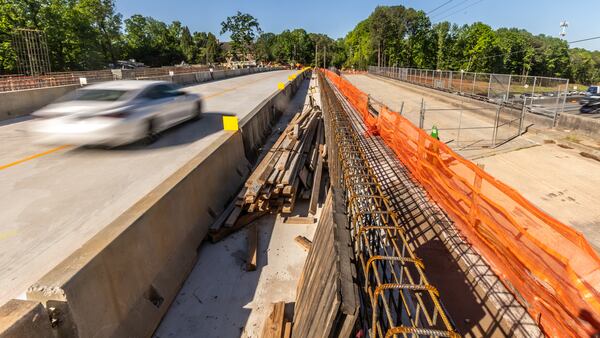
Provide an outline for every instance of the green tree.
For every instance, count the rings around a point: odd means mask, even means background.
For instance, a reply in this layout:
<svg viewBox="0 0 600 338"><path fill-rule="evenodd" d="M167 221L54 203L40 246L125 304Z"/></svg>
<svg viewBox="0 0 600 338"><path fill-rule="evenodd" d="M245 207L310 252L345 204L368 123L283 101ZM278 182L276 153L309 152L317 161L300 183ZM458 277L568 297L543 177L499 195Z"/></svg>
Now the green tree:
<svg viewBox="0 0 600 338"><path fill-rule="evenodd" d="M236 58L246 59L248 54L252 50L254 39L262 33L258 21L251 15L242 13L238 11L236 15L226 18L226 20L221 23L221 30L220 34L230 33L230 37L232 42L232 48L233 56Z"/></svg>
<svg viewBox="0 0 600 338"><path fill-rule="evenodd" d="M75 6L75 10L88 22L98 39L97 40L105 60L115 62L117 61L119 54L118 48L121 37L120 33L122 20L121 14L115 12L115 0L79 0L78 4Z"/></svg>
<svg viewBox="0 0 600 338"><path fill-rule="evenodd" d="M277 35L273 33L262 33L257 39L255 46L255 55L256 59L261 61L266 62L274 61L273 51L273 46L275 43Z"/></svg>
<svg viewBox="0 0 600 338"><path fill-rule="evenodd" d="M193 63L195 59L198 52L198 49L194 42L191 34L188 27L184 26L181 31L180 46L181 51L184 57L186 62Z"/></svg>

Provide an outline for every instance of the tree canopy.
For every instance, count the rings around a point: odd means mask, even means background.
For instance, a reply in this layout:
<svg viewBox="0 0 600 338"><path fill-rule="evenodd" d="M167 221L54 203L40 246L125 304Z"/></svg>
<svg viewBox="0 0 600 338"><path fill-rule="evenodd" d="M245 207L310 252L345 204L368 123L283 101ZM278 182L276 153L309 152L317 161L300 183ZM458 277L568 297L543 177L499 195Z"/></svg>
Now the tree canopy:
<svg viewBox="0 0 600 338"><path fill-rule="evenodd" d="M245 59L252 48L255 38L262 32L258 21L251 14L242 13L238 11L234 16L227 17L226 20L221 23L221 29L220 34L230 33L231 42L233 57L236 58Z"/></svg>
<svg viewBox="0 0 600 338"><path fill-rule="evenodd" d="M446 21L433 23L423 11L401 6L379 6L344 37L336 40L324 34L309 32L301 28L287 29L279 33L262 32L258 20L250 14L238 12L221 23L220 34L229 33L231 58L242 59L252 56L259 62L329 66L344 68L366 69L370 65L441 69L562 77L566 77L577 83L590 84L600 82L600 52L570 47L564 40L544 35L534 35L520 28L493 28L482 22L459 26ZM124 20L116 11L114 0L3 0L0 9L0 74L16 72L16 55L11 43L13 31L18 28L38 29L46 33L52 71L100 69L118 60L133 59L151 66L173 65L183 62L190 63L213 64L224 60L221 44L212 32L193 32L179 21L166 23L151 17L136 14Z"/></svg>

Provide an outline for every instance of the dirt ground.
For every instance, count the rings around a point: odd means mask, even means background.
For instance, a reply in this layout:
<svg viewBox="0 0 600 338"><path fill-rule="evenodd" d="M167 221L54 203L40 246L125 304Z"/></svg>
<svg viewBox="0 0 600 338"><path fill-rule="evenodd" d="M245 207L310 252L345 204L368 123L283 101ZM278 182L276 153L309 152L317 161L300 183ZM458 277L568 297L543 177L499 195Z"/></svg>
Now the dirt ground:
<svg viewBox="0 0 600 338"><path fill-rule="evenodd" d="M548 133L534 134L528 133L495 149L462 150L455 148L459 154L474 161L485 165L485 170L493 176L519 191L522 195L550 215L582 232L595 248L600 252L600 209L597 204L600 199L600 161L581 156L581 152L598 152L584 145L579 146L568 141L568 135L554 131ZM410 84L381 79L366 75L348 75L347 78L360 89L388 106L393 110L399 111L404 101L403 115L413 122L417 122L422 99L426 102L426 106L442 108L452 106L447 97L443 97L432 90ZM447 115L440 111L436 123L439 128L456 125L457 116L450 110ZM462 113L462 125L479 125L490 121L484 117L471 113ZM440 137L444 142L456 136L445 133L442 129ZM457 96L456 103L460 102L461 98Z"/></svg>

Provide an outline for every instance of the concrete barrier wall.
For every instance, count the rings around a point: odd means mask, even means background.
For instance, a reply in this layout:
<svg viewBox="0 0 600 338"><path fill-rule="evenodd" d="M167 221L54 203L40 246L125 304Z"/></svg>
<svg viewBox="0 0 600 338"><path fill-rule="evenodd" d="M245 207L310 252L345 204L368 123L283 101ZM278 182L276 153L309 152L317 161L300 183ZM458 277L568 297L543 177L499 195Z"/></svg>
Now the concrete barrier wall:
<svg viewBox="0 0 600 338"><path fill-rule="evenodd" d="M252 161L256 159L259 149L263 144L266 138L271 133L271 127L274 123L281 115L305 78L310 78L310 72L303 72L293 81L287 83L284 89L274 93L260 104L244 119L239 122L244 140L245 153L247 158Z"/></svg>
<svg viewBox="0 0 600 338"><path fill-rule="evenodd" d="M60 97L70 92L75 89L81 87L78 85L70 85L66 86L50 87L45 88L24 90L7 92L0 92L0 121L28 114L50 103Z"/></svg>
<svg viewBox="0 0 600 338"><path fill-rule="evenodd" d="M239 133L226 133L156 188L28 289L27 299L42 302L47 309L54 308L50 316L60 324L54 329L59 337L147 337L151 335L195 263L198 248L214 219L212 215L218 215L237 192L243 180L242 176L248 169L248 163L244 156L242 138Z"/></svg>
<svg viewBox="0 0 600 338"><path fill-rule="evenodd" d="M70 85L68 86L52 87L6 92L0 92L0 121L29 114L38 109L52 102L71 91L81 87L78 85ZM268 68L249 68L233 70L224 70L211 72L207 71L194 73L155 76L151 77L137 78L140 80L156 80L167 81L183 85L188 85L238 76L256 73L284 69L280 67Z"/></svg>
<svg viewBox="0 0 600 338"><path fill-rule="evenodd" d="M46 310L39 302L20 300L12 300L0 308L0 338L16 338L25 337L48 338L52 338L51 327Z"/></svg>
<svg viewBox="0 0 600 338"><path fill-rule="evenodd" d="M227 132L158 186L38 281L27 292L28 303L36 306L41 302L47 310L46 316L55 324L50 330L46 325L38 336L43 337L47 330L53 337L150 337L193 267L197 257L197 250L208 231L209 226L235 196L250 168L245 156L246 138L255 146L259 139L250 139L243 135L252 133L261 134L259 129L269 127L254 120L275 122L270 110L259 109L241 123L242 131L235 133ZM271 96L271 100L260 105L283 110L282 104L290 99L305 75L301 75L283 90ZM6 321L5 330L20 329L27 320L7 319L0 315L0 333ZM8 311L9 303L0 308L0 314ZM23 318L30 312L23 311Z"/></svg>

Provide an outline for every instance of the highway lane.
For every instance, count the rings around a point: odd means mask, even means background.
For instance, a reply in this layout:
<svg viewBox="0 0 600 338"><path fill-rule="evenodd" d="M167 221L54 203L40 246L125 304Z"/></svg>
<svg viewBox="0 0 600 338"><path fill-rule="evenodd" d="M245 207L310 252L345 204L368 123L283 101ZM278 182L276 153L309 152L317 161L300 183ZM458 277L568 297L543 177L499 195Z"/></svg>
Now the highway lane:
<svg viewBox="0 0 600 338"><path fill-rule="evenodd" d="M276 71L239 77L187 87L186 90L202 94L205 100L205 115L201 121L189 122L164 133L159 140L150 146L132 145L110 150L67 146L61 147L46 147L35 145L25 132L30 120L0 125L0 306L11 298L18 297L32 284L180 167L217 138L222 132L221 114L235 114L241 118L246 115L264 99L277 90L277 82L285 82L292 71Z"/></svg>

